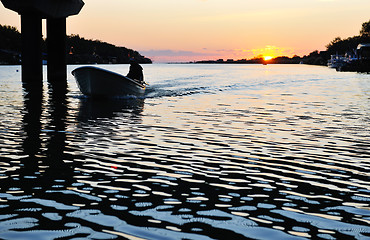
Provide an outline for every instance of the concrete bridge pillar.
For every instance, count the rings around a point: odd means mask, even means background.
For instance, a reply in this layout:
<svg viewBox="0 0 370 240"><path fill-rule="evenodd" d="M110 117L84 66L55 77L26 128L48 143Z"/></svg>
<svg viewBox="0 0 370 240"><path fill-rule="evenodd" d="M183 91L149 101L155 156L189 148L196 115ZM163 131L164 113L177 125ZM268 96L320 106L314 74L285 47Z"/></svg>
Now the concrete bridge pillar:
<svg viewBox="0 0 370 240"><path fill-rule="evenodd" d="M37 82L43 79L42 55L41 47L42 45L42 19L40 15L32 13L26 13L21 15L21 27L22 59L22 80L25 82Z"/></svg>
<svg viewBox="0 0 370 240"><path fill-rule="evenodd" d="M67 79L66 60L66 18L48 18L46 23L47 27L47 48L48 52L47 63L47 70L48 68L47 75L49 81L62 81Z"/></svg>

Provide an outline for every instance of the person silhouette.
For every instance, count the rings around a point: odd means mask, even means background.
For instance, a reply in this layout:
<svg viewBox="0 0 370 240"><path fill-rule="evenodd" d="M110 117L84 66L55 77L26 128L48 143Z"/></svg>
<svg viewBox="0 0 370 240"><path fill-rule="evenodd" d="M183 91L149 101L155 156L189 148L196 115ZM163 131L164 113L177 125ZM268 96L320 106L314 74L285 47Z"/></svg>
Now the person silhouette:
<svg viewBox="0 0 370 240"><path fill-rule="evenodd" d="M141 83L144 83L144 80L143 69L137 62L134 58L130 58L129 64L130 63L129 71L127 75L127 77L138 81Z"/></svg>

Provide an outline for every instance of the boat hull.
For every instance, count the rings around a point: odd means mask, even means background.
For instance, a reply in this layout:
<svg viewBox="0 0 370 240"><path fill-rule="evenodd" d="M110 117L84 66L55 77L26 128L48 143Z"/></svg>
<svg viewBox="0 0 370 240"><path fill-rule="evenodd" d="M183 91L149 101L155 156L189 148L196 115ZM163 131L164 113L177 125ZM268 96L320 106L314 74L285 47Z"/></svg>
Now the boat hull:
<svg viewBox="0 0 370 240"><path fill-rule="evenodd" d="M96 97L105 97L128 96L140 96L144 94L145 90L145 85L141 84L137 81L129 78L120 74L107 70L95 67L89 66L84 66L76 69L72 71L72 74L75 78L77 83L80 90L84 95Z"/></svg>

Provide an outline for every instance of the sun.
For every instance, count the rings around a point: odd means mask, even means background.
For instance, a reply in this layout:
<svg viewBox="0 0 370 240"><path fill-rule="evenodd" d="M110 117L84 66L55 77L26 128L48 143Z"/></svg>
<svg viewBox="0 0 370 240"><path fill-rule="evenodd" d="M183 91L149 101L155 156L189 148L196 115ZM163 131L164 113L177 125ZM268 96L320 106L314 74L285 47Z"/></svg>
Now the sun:
<svg viewBox="0 0 370 240"><path fill-rule="evenodd" d="M265 56L263 57L265 61L267 61L273 59L273 57L271 56Z"/></svg>

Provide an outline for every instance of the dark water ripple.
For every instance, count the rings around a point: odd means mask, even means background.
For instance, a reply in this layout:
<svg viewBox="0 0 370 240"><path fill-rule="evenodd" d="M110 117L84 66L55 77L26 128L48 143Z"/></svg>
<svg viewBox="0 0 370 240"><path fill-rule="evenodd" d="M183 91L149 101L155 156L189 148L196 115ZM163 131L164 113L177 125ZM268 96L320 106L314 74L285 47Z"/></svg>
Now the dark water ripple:
<svg viewBox="0 0 370 240"><path fill-rule="evenodd" d="M370 239L369 122L369 75L345 74L341 75L324 68L293 67L247 68L240 66L229 66L223 71L213 66L158 66L146 67L149 74L165 69L184 74L172 78L173 83L167 87L168 75L164 73L149 88L146 99L126 99L94 100L81 97L71 81L68 91L63 91L63 87L49 85L42 95L31 94L27 87L22 91L19 82L14 83L14 77L2 77L14 69L0 69L1 84L7 87L0 99L0 150L0 239L309 239ZM224 74L234 74L235 80L226 82ZM237 83L244 80L244 87ZM207 81L214 83L207 87ZM333 81L337 82L333 91Z"/></svg>

